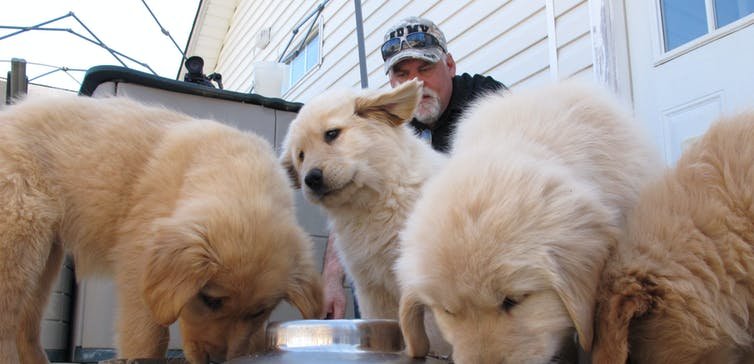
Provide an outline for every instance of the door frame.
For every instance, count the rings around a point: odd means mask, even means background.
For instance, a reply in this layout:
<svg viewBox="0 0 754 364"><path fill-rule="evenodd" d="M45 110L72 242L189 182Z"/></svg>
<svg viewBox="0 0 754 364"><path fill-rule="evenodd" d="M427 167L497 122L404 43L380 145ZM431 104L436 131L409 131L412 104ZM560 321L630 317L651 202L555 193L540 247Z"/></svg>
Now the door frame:
<svg viewBox="0 0 754 364"><path fill-rule="evenodd" d="M596 81L612 90L622 99L633 105L631 72L630 65L627 24L625 16L625 0L588 0L590 24L590 30L592 42L593 72Z"/></svg>

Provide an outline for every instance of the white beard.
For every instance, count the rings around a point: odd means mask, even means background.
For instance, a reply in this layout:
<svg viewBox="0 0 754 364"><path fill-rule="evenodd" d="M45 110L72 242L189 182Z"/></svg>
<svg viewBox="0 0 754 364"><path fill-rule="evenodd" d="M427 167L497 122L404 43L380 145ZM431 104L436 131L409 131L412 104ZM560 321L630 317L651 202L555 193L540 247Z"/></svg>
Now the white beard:
<svg viewBox="0 0 754 364"><path fill-rule="evenodd" d="M414 114L414 117L420 122L428 126L432 126L439 118L441 113L440 107L441 108L439 96L431 89L424 88L422 92L422 96L430 96L427 98L423 97Z"/></svg>

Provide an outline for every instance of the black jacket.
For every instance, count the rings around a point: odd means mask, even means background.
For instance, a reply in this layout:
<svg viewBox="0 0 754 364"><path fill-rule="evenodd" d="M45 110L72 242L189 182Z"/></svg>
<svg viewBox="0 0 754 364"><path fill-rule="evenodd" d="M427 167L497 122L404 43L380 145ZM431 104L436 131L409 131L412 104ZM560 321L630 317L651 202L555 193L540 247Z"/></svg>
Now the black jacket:
<svg viewBox="0 0 754 364"><path fill-rule="evenodd" d="M431 133L431 143L433 148L441 152L448 152L456 125L462 113L469 103L478 97L483 94L501 89L508 89L505 85L488 76L476 75L472 76L467 73L454 76L453 81L453 89L449 104L437 121L430 128L415 119L409 123L414 129L418 136L427 128Z"/></svg>

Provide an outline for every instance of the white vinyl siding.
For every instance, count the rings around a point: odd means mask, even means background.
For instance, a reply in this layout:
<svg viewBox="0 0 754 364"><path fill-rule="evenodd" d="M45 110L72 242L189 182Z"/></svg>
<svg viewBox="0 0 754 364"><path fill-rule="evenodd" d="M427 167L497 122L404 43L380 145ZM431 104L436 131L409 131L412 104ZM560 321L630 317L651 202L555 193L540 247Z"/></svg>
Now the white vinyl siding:
<svg viewBox="0 0 754 364"><path fill-rule="evenodd" d="M556 19L559 77L564 78L580 73L585 70L591 69L592 63L592 43L588 25L589 25L589 9L586 1L570 1L572 6L559 9L556 7L555 15ZM560 1L556 0L555 4L562 4L569 1Z"/></svg>
<svg viewBox="0 0 754 364"><path fill-rule="evenodd" d="M422 16L434 21L445 32L449 51L457 62L457 73L478 73L489 75L513 88L527 86L576 75L590 75L593 57L588 0L554 0L549 3L545 0L509 0L475 1L447 0L431 1L362 0L362 11L369 88L382 88L388 85L379 49L383 41L384 30L401 18L412 15ZM251 88L254 61L277 61L290 38L292 29L320 4L322 0L291 0L282 2L270 0L240 0L221 48L216 69L205 71L222 73L226 89L247 92ZM360 87L360 75L353 0L329 0L321 14L321 63L288 90L283 96L287 100L304 102L326 89L334 87ZM263 49L255 47L257 34L266 27L271 27L270 43ZM306 32L311 19L301 27L298 32Z"/></svg>

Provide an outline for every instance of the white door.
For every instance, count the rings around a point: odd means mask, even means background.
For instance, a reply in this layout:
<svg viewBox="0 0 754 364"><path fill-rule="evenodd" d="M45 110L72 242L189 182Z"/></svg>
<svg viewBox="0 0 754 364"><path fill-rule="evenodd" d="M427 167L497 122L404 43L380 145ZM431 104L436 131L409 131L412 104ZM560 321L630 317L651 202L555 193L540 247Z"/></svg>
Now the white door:
<svg viewBox="0 0 754 364"><path fill-rule="evenodd" d="M658 145L662 147L666 161L671 164L676 161L685 145L704 132L712 121L721 115L732 114L748 108L754 109L754 0L626 0L625 4L634 108L638 117L647 124Z"/></svg>

